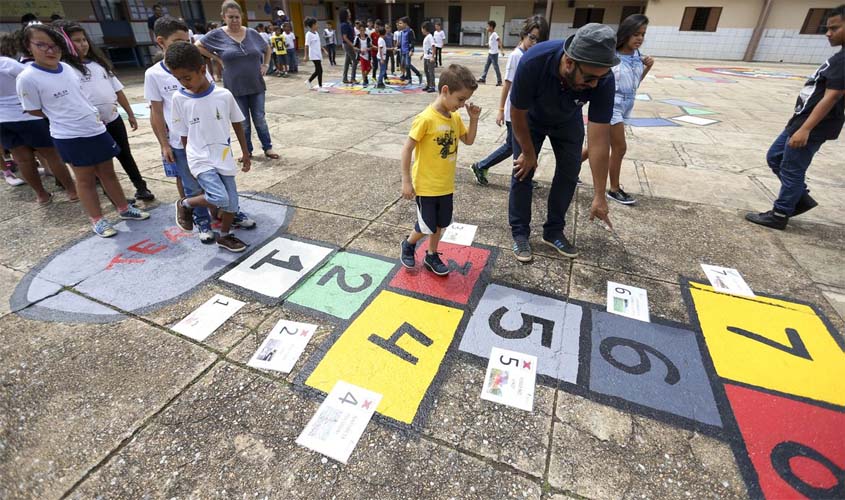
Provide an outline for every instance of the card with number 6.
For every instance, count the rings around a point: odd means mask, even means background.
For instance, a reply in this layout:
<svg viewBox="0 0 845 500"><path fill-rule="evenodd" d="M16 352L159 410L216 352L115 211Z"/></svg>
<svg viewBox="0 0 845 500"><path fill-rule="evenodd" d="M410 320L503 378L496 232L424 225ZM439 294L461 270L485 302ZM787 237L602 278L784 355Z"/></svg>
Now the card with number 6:
<svg viewBox="0 0 845 500"><path fill-rule="evenodd" d="M490 401L518 408L527 411L532 411L536 381L537 357L509 350L493 347L491 352L482 390L481 398Z"/></svg>

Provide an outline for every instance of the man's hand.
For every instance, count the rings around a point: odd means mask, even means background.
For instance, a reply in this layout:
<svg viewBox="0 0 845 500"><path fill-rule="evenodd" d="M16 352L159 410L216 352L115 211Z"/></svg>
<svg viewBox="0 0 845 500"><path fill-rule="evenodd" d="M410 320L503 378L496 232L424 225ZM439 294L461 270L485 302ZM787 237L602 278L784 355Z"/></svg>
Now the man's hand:
<svg viewBox="0 0 845 500"><path fill-rule="evenodd" d="M169 144L164 147L161 150L162 157L167 161L171 163L175 163L175 157L174 157L172 149Z"/></svg>
<svg viewBox="0 0 845 500"><path fill-rule="evenodd" d="M527 157L524 152L514 161L514 166L513 175L520 181L524 180L537 166L537 159L535 154L530 157Z"/></svg>
<svg viewBox="0 0 845 500"><path fill-rule="evenodd" d="M655 59L650 56L645 56L641 59L645 67L650 69L653 65L654 64L654 60Z"/></svg>
<svg viewBox="0 0 845 500"><path fill-rule="evenodd" d="M138 124L136 118L134 114L129 114L128 119L132 131L136 131L138 128Z"/></svg>
<svg viewBox="0 0 845 500"><path fill-rule="evenodd" d="M482 108L478 106L471 102L465 104L465 108L471 119L478 119L481 113Z"/></svg>
<svg viewBox="0 0 845 500"><path fill-rule="evenodd" d="M788 142L788 147L795 149L799 149L805 147L808 141L809 137L809 132L802 129L800 129L793 133Z"/></svg>
<svg viewBox="0 0 845 500"><path fill-rule="evenodd" d="M410 200L414 199L415 195L413 186L411 182L402 182L402 197L405 199Z"/></svg>
<svg viewBox="0 0 845 500"><path fill-rule="evenodd" d="M504 118L504 110L499 110L497 114L496 122L497 126L501 127L504 123L505 119Z"/></svg>
<svg viewBox="0 0 845 500"><path fill-rule="evenodd" d="M597 218L605 222L609 228L613 227L609 217L609 209L605 195L600 197L594 197L590 209L589 221L591 221Z"/></svg>
<svg viewBox="0 0 845 500"><path fill-rule="evenodd" d="M246 153L242 155L242 172L246 172L250 171L251 167L251 157L249 153Z"/></svg>

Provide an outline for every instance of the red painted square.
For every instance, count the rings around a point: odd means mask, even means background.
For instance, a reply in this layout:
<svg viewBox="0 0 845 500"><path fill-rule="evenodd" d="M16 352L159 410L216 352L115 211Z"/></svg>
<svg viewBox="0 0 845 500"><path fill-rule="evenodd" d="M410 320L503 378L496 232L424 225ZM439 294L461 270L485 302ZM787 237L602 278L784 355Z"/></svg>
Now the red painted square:
<svg viewBox="0 0 845 500"><path fill-rule="evenodd" d="M425 240L418 244L416 255L416 265L414 269L401 268L391 281L390 286L396 288L430 296L461 304L467 303L474 287L484 268L490 255L490 251L485 249L445 243L439 243L439 250L442 254L441 258L450 268L451 272L445 277L438 276L424 268L423 262L428 245Z"/></svg>
<svg viewBox="0 0 845 500"><path fill-rule="evenodd" d="M763 495L770 499L785 499L811 497L818 498L842 498L845 494L845 433L845 412L833 410L735 385L726 384L725 389L751 461L757 473Z"/></svg>

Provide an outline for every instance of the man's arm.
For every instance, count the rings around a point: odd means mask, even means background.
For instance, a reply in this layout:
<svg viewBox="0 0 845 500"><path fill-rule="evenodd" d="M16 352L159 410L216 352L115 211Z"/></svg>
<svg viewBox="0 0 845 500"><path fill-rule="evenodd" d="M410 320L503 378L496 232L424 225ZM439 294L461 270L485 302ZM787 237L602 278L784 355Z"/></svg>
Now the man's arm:
<svg viewBox="0 0 845 500"><path fill-rule="evenodd" d="M836 105L837 101L845 96L845 90L827 89L824 95L813 110L800 128L790 137L788 145L790 147L796 149L805 147L808 141L810 133L829 112Z"/></svg>
<svg viewBox="0 0 845 500"><path fill-rule="evenodd" d="M417 143L414 139L408 137L402 149L401 155L402 197L406 199L413 199L415 194L411 179L411 161L412 155Z"/></svg>
<svg viewBox="0 0 845 500"><path fill-rule="evenodd" d="M520 146L521 150L521 154L514 162L515 167L513 175L519 180L523 180L533 170L537 167L537 158L536 153L531 136L528 123L528 110L515 107L512 102L511 112L512 128L513 136Z"/></svg>
<svg viewBox="0 0 845 500"><path fill-rule="evenodd" d="M588 133L588 150L594 188L594 196L590 211L590 221L597 217L605 222L608 226L612 227L608 214L609 210L605 193L609 164L610 136L610 123L601 123L589 122L587 127Z"/></svg>
<svg viewBox="0 0 845 500"><path fill-rule="evenodd" d="M167 131L163 111L163 101L150 101L151 110L150 117L150 123L155 136L159 143L162 154L168 162L175 162L170 144L169 144Z"/></svg>

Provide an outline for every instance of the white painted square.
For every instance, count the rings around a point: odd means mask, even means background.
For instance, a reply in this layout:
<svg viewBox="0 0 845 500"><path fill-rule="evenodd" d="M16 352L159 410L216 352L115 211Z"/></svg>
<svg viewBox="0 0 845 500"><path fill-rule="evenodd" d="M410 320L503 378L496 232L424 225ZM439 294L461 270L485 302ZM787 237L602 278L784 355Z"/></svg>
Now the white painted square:
<svg viewBox="0 0 845 500"><path fill-rule="evenodd" d="M701 266L714 289L719 292L734 295L753 297L755 296L752 290L742 277L740 273L735 269L709 265L701 264Z"/></svg>
<svg viewBox="0 0 845 500"><path fill-rule="evenodd" d="M333 251L329 248L281 237L276 237L231 270L220 277L221 280L272 298L280 298L302 278L318 265Z"/></svg>
<svg viewBox="0 0 845 500"><path fill-rule="evenodd" d="M607 290L607 312L641 321L650 322L648 303L647 291L643 289L610 281L608 281Z"/></svg>
<svg viewBox="0 0 845 500"><path fill-rule="evenodd" d="M339 380L296 440L297 444L346 464L350 456L381 400L382 395Z"/></svg>
<svg viewBox="0 0 845 500"><path fill-rule="evenodd" d="M536 381L537 363L537 357L509 350L493 347L491 351L481 394L482 399L517 408L527 411L532 411Z"/></svg>
<svg viewBox="0 0 845 500"><path fill-rule="evenodd" d="M171 327L172 330L185 336L198 341L203 341L241 308L245 305L245 303L219 294L216 294L178 323Z"/></svg>
<svg viewBox="0 0 845 500"><path fill-rule="evenodd" d="M284 373L290 373L316 330L316 325L290 321L282 319L277 323L251 358L247 365L257 368L278 371Z"/></svg>
<svg viewBox="0 0 845 500"><path fill-rule="evenodd" d="M477 226L468 224L457 223L453 223L447 227L442 236L441 241L466 246L471 246L477 231Z"/></svg>
<svg viewBox="0 0 845 500"><path fill-rule="evenodd" d="M705 126L710 125L715 123L719 123L719 121L700 117L696 116L684 115L683 116L673 117L670 119L673 120L700 126Z"/></svg>

